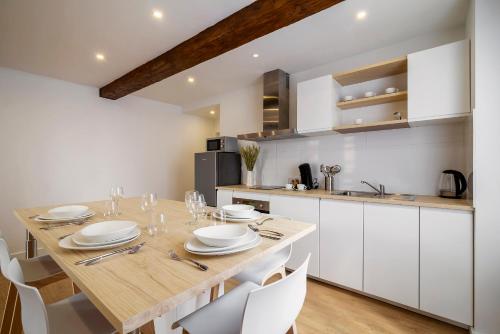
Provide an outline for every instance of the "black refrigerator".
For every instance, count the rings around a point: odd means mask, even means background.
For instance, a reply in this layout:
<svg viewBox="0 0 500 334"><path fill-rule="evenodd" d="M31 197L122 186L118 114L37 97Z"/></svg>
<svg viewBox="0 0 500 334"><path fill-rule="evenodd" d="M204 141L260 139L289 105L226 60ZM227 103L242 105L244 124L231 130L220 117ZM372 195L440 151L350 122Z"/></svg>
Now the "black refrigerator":
<svg viewBox="0 0 500 334"><path fill-rule="evenodd" d="M216 187L218 186L237 185L241 183L241 158L239 153L213 151L211 152L195 153L195 189L204 195L208 206L217 207L217 196Z"/></svg>

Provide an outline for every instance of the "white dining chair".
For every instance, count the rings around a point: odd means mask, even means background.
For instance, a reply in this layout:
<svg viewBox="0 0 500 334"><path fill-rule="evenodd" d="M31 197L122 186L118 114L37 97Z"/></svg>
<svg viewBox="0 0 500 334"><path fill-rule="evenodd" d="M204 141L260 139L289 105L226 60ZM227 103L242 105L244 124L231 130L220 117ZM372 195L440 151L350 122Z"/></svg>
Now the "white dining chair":
<svg viewBox="0 0 500 334"><path fill-rule="evenodd" d="M52 304L45 305L37 288L26 285L21 267L18 260L15 258L9 263L7 277L17 287L21 302L21 313L23 330L25 334L97 334L116 333L114 328L86 297L84 294L80 293Z"/></svg>
<svg viewBox="0 0 500 334"><path fill-rule="evenodd" d="M190 334L251 334L260 333L273 334L296 333L295 321L304 303L307 287L307 268L310 256L309 254L303 264L296 270L285 278L265 286L261 286L253 282L244 282L220 298L175 323L173 328L182 327L184 332Z"/></svg>
<svg viewBox="0 0 500 334"><path fill-rule="evenodd" d="M286 275L285 265L290 258L292 251L292 245L291 245L271 255L265 259L259 261L247 267L246 269L235 276L233 278L241 282L250 281L260 285L264 285L268 279L275 275L279 275L283 279ZM269 215L267 217L291 220L291 218L277 215Z"/></svg>
<svg viewBox="0 0 500 334"><path fill-rule="evenodd" d="M286 278L286 272L285 265L290 258L292 250L292 243L290 245L275 253L262 260L257 261L256 263L249 266L241 272L233 277L235 279L241 282L251 281L252 282L260 285L264 285L268 279L275 275L280 275L280 278Z"/></svg>
<svg viewBox="0 0 500 334"><path fill-rule="evenodd" d="M26 284L40 288L68 277L66 275L50 256L47 255L19 261L25 280ZM0 334L5 334L18 331L17 327L21 327L19 297L14 285L9 282L9 286L2 319L2 323L0 327ZM5 240L0 237L0 269L3 276L7 278L7 272L9 264L11 260L8 246Z"/></svg>

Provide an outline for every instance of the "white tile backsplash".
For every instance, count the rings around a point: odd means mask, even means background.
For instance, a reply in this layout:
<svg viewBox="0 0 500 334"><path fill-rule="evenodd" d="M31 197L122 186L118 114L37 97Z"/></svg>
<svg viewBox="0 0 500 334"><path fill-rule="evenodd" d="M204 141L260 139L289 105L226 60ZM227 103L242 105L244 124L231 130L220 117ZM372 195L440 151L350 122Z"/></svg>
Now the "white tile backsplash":
<svg viewBox="0 0 500 334"><path fill-rule="evenodd" d="M266 142L260 143L261 153L256 167L258 183L269 185L284 185L290 177L300 176L298 165L307 162L311 164L313 176L318 178L323 187L323 177L319 171L320 164L338 164L343 168L336 180L336 189L368 190L365 185L359 184L362 179L376 184L385 183L387 192L395 192L436 195L440 173L443 169L455 169L465 172L466 166L465 133L464 124L457 123L413 128L343 135L334 135Z"/></svg>

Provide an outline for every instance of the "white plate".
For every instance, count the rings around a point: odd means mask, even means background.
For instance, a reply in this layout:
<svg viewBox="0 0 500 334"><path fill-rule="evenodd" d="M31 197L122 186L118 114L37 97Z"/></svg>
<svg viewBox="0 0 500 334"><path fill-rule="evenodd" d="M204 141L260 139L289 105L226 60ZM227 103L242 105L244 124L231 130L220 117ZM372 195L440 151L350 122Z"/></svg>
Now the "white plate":
<svg viewBox="0 0 500 334"><path fill-rule="evenodd" d="M111 240L122 238L126 236L132 231L134 230L137 225L137 223L133 221L121 220L112 220L110 221L104 221L92 224L81 229L79 232L81 236L80 240L85 242L92 243L102 243Z"/></svg>
<svg viewBox="0 0 500 334"><path fill-rule="evenodd" d="M78 217L68 218L59 218L55 219L55 218L47 216L48 215L40 215L33 219L38 222L66 222L84 219L89 218L97 214L93 211L87 211L86 213Z"/></svg>
<svg viewBox="0 0 500 334"><path fill-rule="evenodd" d="M234 204L232 205L226 205L222 206L222 209L226 214L231 216L235 218L247 218L251 217L255 209L255 207L250 205L238 204Z"/></svg>
<svg viewBox="0 0 500 334"><path fill-rule="evenodd" d="M79 250L97 250L113 248L119 246L126 244L137 239L140 235L140 229L137 230L139 230L139 234L135 236L125 240L119 242L108 244L97 246L90 246L88 247L84 246L80 246L73 242L72 240L72 236L69 236L59 241L59 247L64 248L62 249Z"/></svg>
<svg viewBox="0 0 500 334"><path fill-rule="evenodd" d="M236 218L229 216L226 215L226 221L229 222L234 222L238 223L245 222L253 222L260 219L261 218L263 214L257 211L254 211L254 213L253 217L249 218ZM220 217L215 211L213 214L215 218L220 219Z"/></svg>
<svg viewBox="0 0 500 334"><path fill-rule="evenodd" d="M131 238L136 236L136 235L140 234L140 229L141 228L137 227L136 228L126 235L122 237L114 239L107 240L102 242L90 242L86 241L86 239L81 236L80 231L77 232L72 235L72 239L73 243L78 244L76 245L87 247L98 246L120 242Z"/></svg>
<svg viewBox="0 0 500 334"><path fill-rule="evenodd" d="M75 217L79 217L89 211L89 209L87 206L79 205L67 205L69 206L64 206L58 207L48 210L48 216L54 219L74 219Z"/></svg>
<svg viewBox="0 0 500 334"><path fill-rule="evenodd" d="M258 246L262 241L262 237L259 235L257 235L256 239L252 242L246 245L234 248L229 249L229 250L213 252L200 252L192 251L186 248L186 243L185 246L185 250L190 253L198 255L209 256L216 256L232 254L249 250Z"/></svg>
<svg viewBox="0 0 500 334"><path fill-rule="evenodd" d="M191 252L208 253L218 252L230 250L236 248L242 247L254 242L258 235L258 234L253 231L249 230L245 238L238 243L234 245L226 247L211 247L204 244L196 238L192 238L191 240L186 241L184 245L185 249Z"/></svg>

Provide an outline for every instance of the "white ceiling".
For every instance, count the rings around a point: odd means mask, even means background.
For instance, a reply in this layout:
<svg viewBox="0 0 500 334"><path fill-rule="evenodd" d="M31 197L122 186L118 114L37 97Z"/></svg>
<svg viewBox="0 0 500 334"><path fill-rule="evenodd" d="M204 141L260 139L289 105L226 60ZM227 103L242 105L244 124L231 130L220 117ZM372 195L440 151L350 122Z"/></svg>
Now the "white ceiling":
<svg viewBox="0 0 500 334"><path fill-rule="evenodd" d="M160 0L152 1L110 0L0 0L0 65L70 81L99 87L113 80L252 2L251 0ZM248 85L258 79L264 72L277 68L294 73L352 55L396 43L418 35L464 25L469 0L348 0L340 4L290 26L282 29L139 91L137 95L170 103L183 105ZM161 9L165 15L161 21L153 19L151 14L153 9ZM361 10L366 10L368 14L364 21L356 21L355 14ZM106 54L107 61L100 63L95 60L95 51ZM186 83L187 76L193 76L197 81L193 84ZM253 58L252 53L258 53L261 57Z"/></svg>

